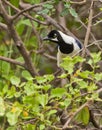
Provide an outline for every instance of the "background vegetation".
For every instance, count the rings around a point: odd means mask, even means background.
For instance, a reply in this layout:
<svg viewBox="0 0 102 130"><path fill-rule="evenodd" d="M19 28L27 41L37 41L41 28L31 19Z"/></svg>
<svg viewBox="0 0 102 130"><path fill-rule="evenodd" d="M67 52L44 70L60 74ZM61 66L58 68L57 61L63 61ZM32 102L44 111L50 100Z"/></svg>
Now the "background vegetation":
<svg viewBox="0 0 102 130"><path fill-rule="evenodd" d="M101 129L102 121L102 0L79 0L78 1L72 0L56 0L52 1L36 0L0 0L0 130L87 130L97 130ZM72 58L68 57L64 58L61 67L64 69L58 72L58 68L56 64L56 56L57 50L55 44L50 42L43 42L42 39L52 29L60 30L67 34L77 38L83 43L84 47L81 51L80 56L76 56Z"/></svg>

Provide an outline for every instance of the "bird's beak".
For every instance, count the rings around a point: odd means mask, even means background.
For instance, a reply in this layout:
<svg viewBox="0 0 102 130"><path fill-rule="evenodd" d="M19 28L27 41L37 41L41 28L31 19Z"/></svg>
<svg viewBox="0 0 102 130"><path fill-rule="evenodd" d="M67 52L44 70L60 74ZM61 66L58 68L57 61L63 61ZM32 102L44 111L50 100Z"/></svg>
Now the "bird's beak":
<svg viewBox="0 0 102 130"><path fill-rule="evenodd" d="M48 36L47 36L43 38L41 39L43 40L49 40Z"/></svg>

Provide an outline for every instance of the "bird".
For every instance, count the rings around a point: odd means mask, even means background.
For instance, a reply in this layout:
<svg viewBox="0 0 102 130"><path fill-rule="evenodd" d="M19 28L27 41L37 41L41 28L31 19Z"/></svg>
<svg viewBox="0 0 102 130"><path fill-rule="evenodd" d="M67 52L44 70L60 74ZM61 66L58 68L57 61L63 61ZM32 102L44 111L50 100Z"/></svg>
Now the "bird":
<svg viewBox="0 0 102 130"><path fill-rule="evenodd" d="M60 67L60 63L61 63L63 57L67 56L71 56L71 57L77 54L82 48L82 43L78 40L75 38L71 36L67 35L61 31L59 30L51 30L47 35L47 36L43 38L43 40L47 40L55 43L58 44L58 48L57 59L57 66Z"/></svg>

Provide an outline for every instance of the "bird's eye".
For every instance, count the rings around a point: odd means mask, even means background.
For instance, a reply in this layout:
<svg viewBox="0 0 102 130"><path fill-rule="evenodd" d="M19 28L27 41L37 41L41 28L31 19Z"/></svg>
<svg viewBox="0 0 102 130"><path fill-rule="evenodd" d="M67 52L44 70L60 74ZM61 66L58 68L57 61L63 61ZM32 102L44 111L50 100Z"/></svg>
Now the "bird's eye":
<svg viewBox="0 0 102 130"><path fill-rule="evenodd" d="M58 36L55 34L54 33L53 38L56 38Z"/></svg>

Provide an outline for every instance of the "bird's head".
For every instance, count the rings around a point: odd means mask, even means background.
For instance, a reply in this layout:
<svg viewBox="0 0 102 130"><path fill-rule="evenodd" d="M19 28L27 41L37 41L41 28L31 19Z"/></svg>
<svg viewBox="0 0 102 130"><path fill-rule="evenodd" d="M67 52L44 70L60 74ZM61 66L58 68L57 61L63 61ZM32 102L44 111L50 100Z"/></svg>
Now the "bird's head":
<svg viewBox="0 0 102 130"><path fill-rule="evenodd" d="M57 30L53 30L49 32L47 36L43 38L43 40L47 40L57 43L60 41L58 40L59 32Z"/></svg>

